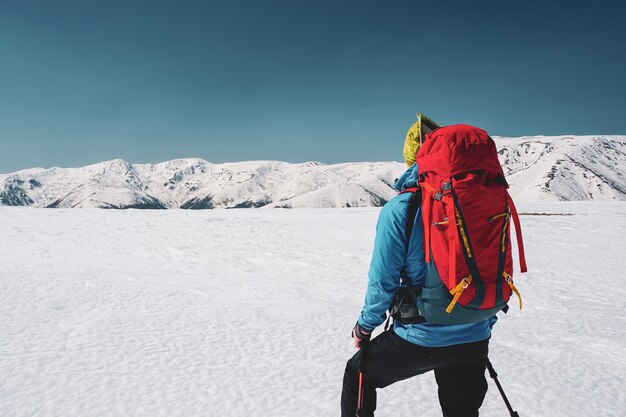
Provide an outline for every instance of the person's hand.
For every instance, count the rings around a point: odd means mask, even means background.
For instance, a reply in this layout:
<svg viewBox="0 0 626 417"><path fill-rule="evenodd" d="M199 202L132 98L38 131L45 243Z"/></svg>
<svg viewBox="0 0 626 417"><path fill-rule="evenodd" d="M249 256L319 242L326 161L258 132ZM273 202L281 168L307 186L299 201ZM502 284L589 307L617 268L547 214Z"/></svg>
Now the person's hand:
<svg viewBox="0 0 626 417"><path fill-rule="evenodd" d="M354 342L354 344L357 349L361 349L364 345L368 343L371 338L371 331L368 331L362 328L357 322L354 327L352 331L352 335Z"/></svg>

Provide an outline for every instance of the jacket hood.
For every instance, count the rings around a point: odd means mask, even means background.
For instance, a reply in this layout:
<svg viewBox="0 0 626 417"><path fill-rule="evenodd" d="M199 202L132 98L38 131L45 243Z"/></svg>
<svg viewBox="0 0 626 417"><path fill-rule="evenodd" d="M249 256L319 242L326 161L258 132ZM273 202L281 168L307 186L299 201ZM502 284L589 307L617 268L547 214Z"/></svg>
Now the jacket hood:
<svg viewBox="0 0 626 417"><path fill-rule="evenodd" d="M417 163L414 162L396 181L395 188L398 192L408 188L416 187L418 182L418 170Z"/></svg>

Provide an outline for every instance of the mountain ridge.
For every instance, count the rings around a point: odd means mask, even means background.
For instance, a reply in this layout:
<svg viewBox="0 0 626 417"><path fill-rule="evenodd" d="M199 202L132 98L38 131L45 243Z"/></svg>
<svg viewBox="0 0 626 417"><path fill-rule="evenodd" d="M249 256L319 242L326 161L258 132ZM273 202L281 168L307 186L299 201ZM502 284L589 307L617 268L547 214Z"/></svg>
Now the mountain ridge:
<svg viewBox="0 0 626 417"><path fill-rule="evenodd" d="M406 168L402 162L353 162L329 164L313 161L294 163L273 160L214 163L198 158L180 158L153 164L133 164L119 158L77 168L33 168L0 175L0 206L24 206L58 208L97 208L200 209L233 208L360 207L381 206L396 194L393 184ZM514 199L521 201L606 200L626 200L626 136L608 135L568 136L529 136L517 138L493 137Z"/></svg>

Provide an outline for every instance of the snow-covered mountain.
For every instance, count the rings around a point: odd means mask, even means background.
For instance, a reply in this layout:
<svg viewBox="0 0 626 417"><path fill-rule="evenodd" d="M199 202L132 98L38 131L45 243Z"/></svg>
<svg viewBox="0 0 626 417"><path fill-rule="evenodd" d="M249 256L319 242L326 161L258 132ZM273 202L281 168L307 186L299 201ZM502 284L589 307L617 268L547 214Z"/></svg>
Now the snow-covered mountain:
<svg viewBox="0 0 626 417"><path fill-rule="evenodd" d="M405 170L405 164L398 162L323 164L315 162L296 164L274 161L259 161L213 164L201 159L179 159L156 164L133 164L117 159L80 168L29 169L0 176L0 205L44 207L147 208L155 209L172 208L196 209L263 207L349 207L380 206L395 195L394 180ZM520 201L591 200L626 200L626 136L536 136L519 138L494 137L514 197Z"/></svg>
<svg viewBox="0 0 626 417"><path fill-rule="evenodd" d="M401 163L349 163L328 165L312 162L293 164L276 161L254 161L233 163L213 164L201 159L178 159L157 164L131 164L122 160L108 161L80 168L29 169L6 175L0 175L0 205L64 208L83 207L106 208L172 208L195 209L264 207L357 207L380 206L395 194L392 187L394 180L404 169Z"/></svg>
<svg viewBox="0 0 626 417"><path fill-rule="evenodd" d="M626 200L626 136L556 136L550 137L535 136L531 137L511 138L495 137L501 163L511 187L511 194L520 201L535 201Z"/></svg>

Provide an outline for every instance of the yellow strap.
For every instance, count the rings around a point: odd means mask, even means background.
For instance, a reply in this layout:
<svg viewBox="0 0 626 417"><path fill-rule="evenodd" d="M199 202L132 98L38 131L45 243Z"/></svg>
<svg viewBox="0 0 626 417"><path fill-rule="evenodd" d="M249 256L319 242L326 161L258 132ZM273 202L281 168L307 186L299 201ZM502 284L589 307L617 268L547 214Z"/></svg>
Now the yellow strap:
<svg viewBox="0 0 626 417"><path fill-rule="evenodd" d="M507 235L506 230L508 226L509 222L509 216L507 212L503 229L501 247L502 247L502 251L503 253L506 249L506 239Z"/></svg>
<svg viewBox="0 0 626 417"><path fill-rule="evenodd" d="M446 313L450 314L452 310L458 301L464 290L468 287L472 280L472 276L470 275L465 278L454 288L450 290L450 294L454 295L453 299L446 309Z"/></svg>
<svg viewBox="0 0 626 417"><path fill-rule="evenodd" d="M498 218L505 216L509 217L509 213L504 212L506 213L501 213L493 216L488 219L490 221L491 221Z"/></svg>
<svg viewBox="0 0 626 417"><path fill-rule="evenodd" d="M465 233L465 231L462 220L458 211L455 208L455 214L457 222L462 238L466 253L466 254L468 258L472 258L472 253L470 249L467 237Z"/></svg>
<svg viewBox="0 0 626 417"><path fill-rule="evenodd" d="M503 271L503 275L505 280L509 285L511 289L517 296L519 300L519 305L520 311L522 308L522 300L521 295L517 288L515 286L513 282L512 278L508 273L504 272Z"/></svg>

